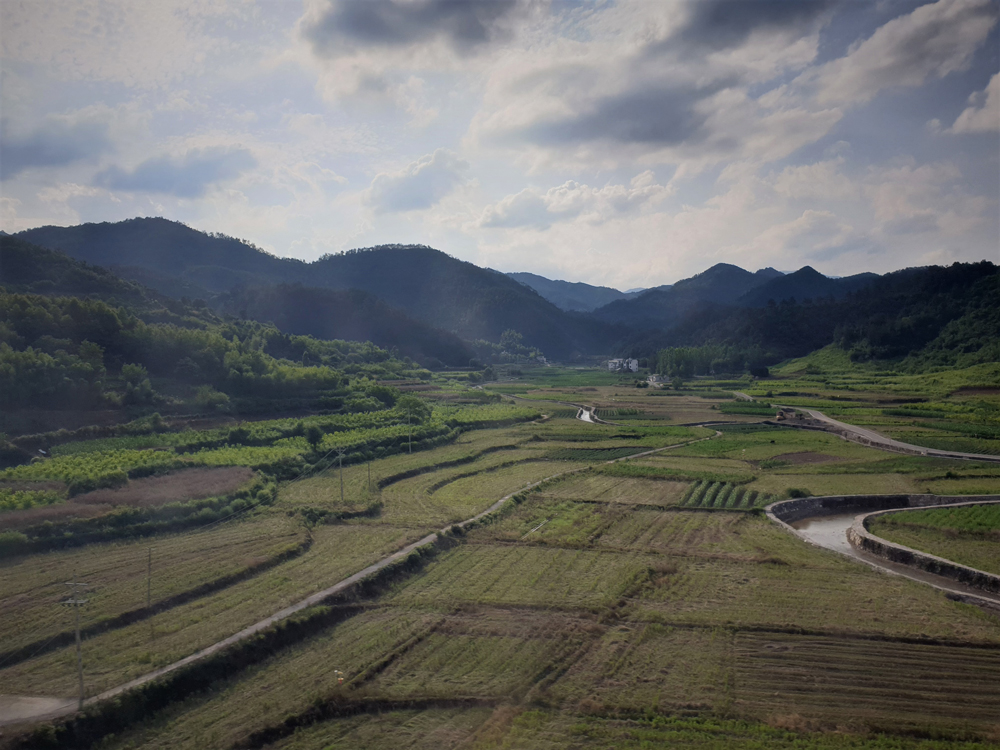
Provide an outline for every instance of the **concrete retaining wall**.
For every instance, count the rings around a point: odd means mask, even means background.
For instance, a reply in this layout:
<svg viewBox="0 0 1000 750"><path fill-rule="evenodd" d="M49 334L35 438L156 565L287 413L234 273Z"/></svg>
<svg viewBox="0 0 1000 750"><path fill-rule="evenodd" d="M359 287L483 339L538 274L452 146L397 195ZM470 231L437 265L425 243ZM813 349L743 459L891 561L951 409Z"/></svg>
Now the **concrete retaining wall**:
<svg viewBox="0 0 1000 750"><path fill-rule="evenodd" d="M894 543L873 535L868 530L868 525L875 517L910 508L876 511L857 518L847 533L848 540L855 548L889 561L914 567L930 573L945 577L992 594L1000 594L1000 576L975 569L920 551ZM987 496L972 502L960 502L949 504L953 507L971 506L1000 501L996 496ZM943 503L932 503L937 506Z"/></svg>
<svg viewBox="0 0 1000 750"><path fill-rule="evenodd" d="M950 579L992 594L1000 594L1000 576L978 570L926 553L884 540L868 532L866 523L875 516L910 509L940 506L960 507L1000 502L1000 495L961 496L913 495L850 495L802 498L776 502L766 508L767 516L780 524L787 525L807 518L854 513L860 516L848 530L847 537L851 545L859 550L888 561L909 566Z"/></svg>
<svg viewBox="0 0 1000 750"><path fill-rule="evenodd" d="M994 495L972 496L898 495L848 495L801 498L776 502L767 507L767 513L779 521L789 524L807 518L850 513L855 512L859 514L869 511L926 507L964 503L971 504L994 501L1000 501L1000 496Z"/></svg>

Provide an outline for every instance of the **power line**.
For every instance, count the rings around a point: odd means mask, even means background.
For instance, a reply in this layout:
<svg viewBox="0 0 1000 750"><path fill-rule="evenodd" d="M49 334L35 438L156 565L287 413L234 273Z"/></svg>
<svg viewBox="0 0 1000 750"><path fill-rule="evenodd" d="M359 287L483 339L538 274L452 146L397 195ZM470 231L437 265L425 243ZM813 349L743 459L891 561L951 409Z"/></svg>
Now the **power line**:
<svg viewBox="0 0 1000 750"><path fill-rule="evenodd" d="M88 587L90 584L79 582L67 582L65 585L69 586L71 590L70 597L62 602L63 605L73 606L75 613L75 636L78 672L79 690L79 710L83 709L85 693L82 664L82 656L80 630L80 607L88 603L89 599L83 599L79 598L79 592L81 588Z"/></svg>

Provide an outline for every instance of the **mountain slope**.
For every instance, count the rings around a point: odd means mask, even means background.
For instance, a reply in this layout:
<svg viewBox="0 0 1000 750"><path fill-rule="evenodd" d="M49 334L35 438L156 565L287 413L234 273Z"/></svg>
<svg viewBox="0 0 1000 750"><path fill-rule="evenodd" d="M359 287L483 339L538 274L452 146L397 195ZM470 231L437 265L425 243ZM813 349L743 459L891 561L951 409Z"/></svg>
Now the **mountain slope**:
<svg viewBox="0 0 1000 750"><path fill-rule="evenodd" d="M736 300L738 305L757 307L766 305L770 300L778 302L788 299L804 300L809 299L815 300L829 298L839 299L866 286L880 276L873 273L863 273L841 278L826 277L811 267L805 266L797 271L771 280L750 290Z"/></svg>
<svg viewBox="0 0 1000 750"><path fill-rule="evenodd" d="M235 238L199 232L181 223L159 218L137 218L115 223L85 224L67 227L46 226L19 232L17 236L31 243L62 251L74 258L105 267L136 267L151 270L199 284L214 292L226 290L239 283L270 283L276 281L301 281L305 264L296 260L280 259Z"/></svg>
<svg viewBox="0 0 1000 750"><path fill-rule="evenodd" d="M903 366L917 371L929 366L968 366L1000 358L997 330L1000 323L1000 268L986 260L978 263L906 269L880 277L840 299L821 298L807 303L788 300L759 307L716 306L693 313L672 329L633 337L625 354L648 357L664 347L715 348L706 362L713 358L772 364L834 344L848 353L853 361L903 361Z"/></svg>
<svg viewBox="0 0 1000 750"><path fill-rule="evenodd" d="M783 275L779 272L769 267L752 273L733 265L720 263L697 275L681 281L666 289L660 288L646 291L634 299L613 302L595 311L594 315L597 319L641 329L656 328L669 328L677 325L689 314L696 310L713 305L734 303L737 299L751 290Z"/></svg>
<svg viewBox="0 0 1000 750"><path fill-rule="evenodd" d="M621 334L609 326L566 313L530 289L503 274L474 266L428 247L392 245L326 256L312 263L277 258L236 239L198 232L180 224L160 219L135 219L115 224L91 224L74 227L44 227L20 233L18 237L64 251L78 259L107 266L140 268L155 272L159 289L176 288L179 281L218 293L246 286L261 286L278 283L297 283L336 290L361 289L433 327L451 331L467 339L485 339L496 342L507 328L522 333L525 343L555 358L565 359L581 353L601 353Z"/></svg>
<svg viewBox="0 0 1000 750"><path fill-rule="evenodd" d="M97 295L105 299L117 302L144 305L147 301L147 291L141 285L120 278L106 269L73 260L63 253L35 245L18 238L5 234L0 237L0 284L7 292L77 296Z"/></svg>
<svg viewBox="0 0 1000 750"><path fill-rule="evenodd" d="M334 339L371 342L384 349L395 350L399 356L407 356L428 367L452 366L466 367L473 356L471 349L455 335L435 328L409 317L373 295L360 290L340 291L281 284L274 286L240 290L222 295L214 304L223 312L262 322L271 322L284 332L311 336L318 339Z"/></svg>

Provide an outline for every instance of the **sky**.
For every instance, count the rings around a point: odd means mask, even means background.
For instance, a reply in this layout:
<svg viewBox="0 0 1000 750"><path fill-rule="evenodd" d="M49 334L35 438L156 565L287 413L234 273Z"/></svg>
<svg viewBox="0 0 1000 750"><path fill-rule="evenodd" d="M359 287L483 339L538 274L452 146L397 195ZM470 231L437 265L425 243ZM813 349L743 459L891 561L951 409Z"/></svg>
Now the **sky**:
<svg viewBox="0 0 1000 750"><path fill-rule="evenodd" d="M385 243L425 244L481 266L626 289L672 283L721 262L791 271L808 264L829 276L985 259L1000 263L1000 0L642 0L635 2L539 0L155 0L0 0L0 225L5 231L160 215L198 229L243 238L277 255L306 259Z"/></svg>

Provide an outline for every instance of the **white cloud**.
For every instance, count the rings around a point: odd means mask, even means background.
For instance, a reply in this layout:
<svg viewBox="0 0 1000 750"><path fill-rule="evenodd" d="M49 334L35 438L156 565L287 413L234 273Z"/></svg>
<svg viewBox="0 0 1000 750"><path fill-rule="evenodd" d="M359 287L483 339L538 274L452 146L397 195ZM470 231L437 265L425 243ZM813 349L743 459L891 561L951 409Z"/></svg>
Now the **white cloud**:
<svg viewBox="0 0 1000 750"><path fill-rule="evenodd" d="M209 56L227 50L222 38L208 32L209 21L224 18L233 24L247 8L224 0L159 0L153 3L137 3L132 0L25 0L3 3L3 22L0 26L0 47L3 59L44 67L51 73L66 81L91 80L111 81L133 87L146 88L167 86L182 75L202 71Z"/></svg>
<svg viewBox="0 0 1000 750"><path fill-rule="evenodd" d="M559 38L502 57L490 70L480 111L475 115L469 131L469 145L485 150L503 148L534 172L554 167L615 169L627 165L680 164L684 174L730 159L777 160L826 134L842 115L837 110L809 109L790 97L751 95L751 87L807 65L816 57L825 3L767 3L744 11L736 4L707 0L694 3L633 3L602 10L586 20L585 33ZM741 22L726 20L737 10Z"/></svg>
<svg viewBox="0 0 1000 750"><path fill-rule="evenodd" d="M377 213L403 212L428 208L437 203L459 186L466 182L465 173L470 166L452 152L445 149L438 149L432 153L411 163L401 170L377 175L364 195L364 202L373 207Z"/></svg>
<svg viewBox="0 0 1000 750"><path fill-rule="evenodd" d="M993 75L984 92L977 92L971 95L969 101L970 106L963 111L949 130L952 133L969 133L990 132L1000 130L1000 73Z"/></svg>
<svg viewBox="0 0 1000 750"><path fill-rule="evenodd" d="M780 173L772 173L763 180L770 185L777 194L789 199L809 199L834 200L854 197L859 194L858 187L840 170L846 160L840 158L805 165L785 167Z"/></svg>
<svg viewBox="0 0 1000 750"><path fill-rule="evenodd" d="M552 223L579 219L592 224L602 223L613 217L639 210L644 206L658 201L672 194L674 188L656 184L652 171L647 171L634 177L629 186L619 184L596 188L571 181L543 192L529 187L485 209L478 223L480 227L495 228L530 227L546 230Z"/></svg>
<svg viewBox="0 0 1000 750"><path fill-rule="evenodd" d="M866 40L852 48L846 56L832 61L817 70L807 72L798 80L799 85L815 87L819 105L845 105L870 101L881 91L889 88L920 86L929 76L940 78L969 66L973 53L984 41L997 21L997 4L989 0L939 0L919 7L909 14L891 20L878 29Z"/></svg>

